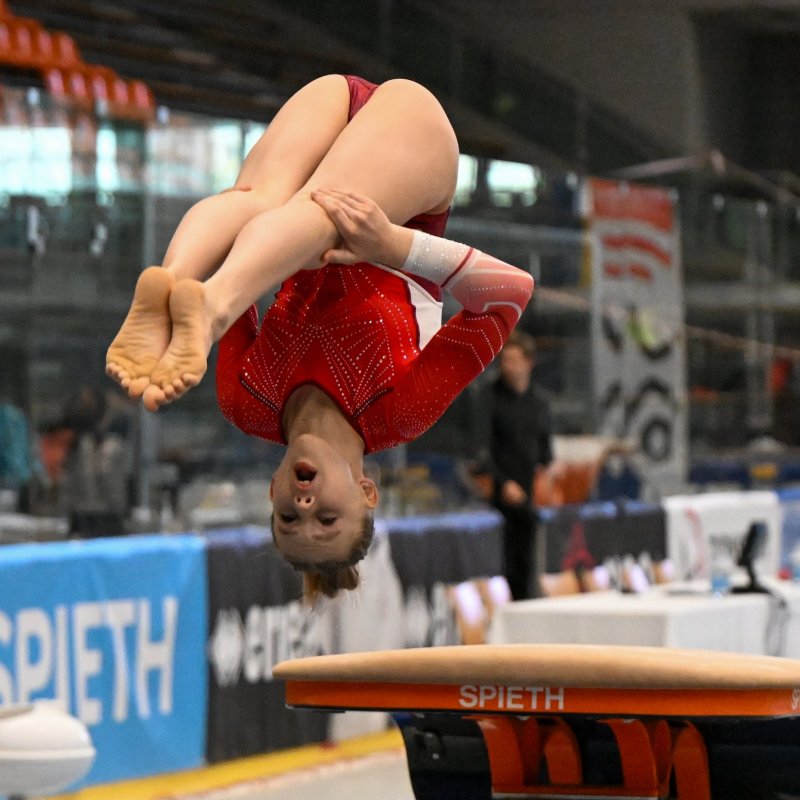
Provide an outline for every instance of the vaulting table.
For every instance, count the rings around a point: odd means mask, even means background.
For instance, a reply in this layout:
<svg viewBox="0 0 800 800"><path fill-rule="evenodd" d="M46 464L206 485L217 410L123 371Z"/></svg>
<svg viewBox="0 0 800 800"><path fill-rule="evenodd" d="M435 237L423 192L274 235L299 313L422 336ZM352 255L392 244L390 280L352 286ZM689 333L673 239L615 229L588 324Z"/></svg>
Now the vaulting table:
<svg viewBox="0 0 800 800"><path fill-rule="evenodd" d="M476 645L330 655L284 662L275 668L275 676L285 680L288 706L332 710L384 710L392 713L404 737L412 786L417 800L483 800L512 796L542 797L669 798L700 800L766 797L775 792L796 792L800 786L800 661L771 657L664 648L578 645Z"/></svg>

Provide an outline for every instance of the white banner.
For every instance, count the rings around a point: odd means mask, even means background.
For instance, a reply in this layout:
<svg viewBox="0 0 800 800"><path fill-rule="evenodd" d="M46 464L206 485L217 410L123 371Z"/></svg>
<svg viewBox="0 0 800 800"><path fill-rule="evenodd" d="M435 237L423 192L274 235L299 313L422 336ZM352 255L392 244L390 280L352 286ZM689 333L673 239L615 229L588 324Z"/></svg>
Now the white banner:
<svg viewBox="0 0 800 800"><path fill-rule="evenodd" d="M661 496L677 491L685 484L687 469L687 410L683 300L679 231L672 194L666 190L590 178L585 185L584 205L592 269L592 308L591 331L596 434L628 441L634 448L634 459L649 487Z"/></svg>

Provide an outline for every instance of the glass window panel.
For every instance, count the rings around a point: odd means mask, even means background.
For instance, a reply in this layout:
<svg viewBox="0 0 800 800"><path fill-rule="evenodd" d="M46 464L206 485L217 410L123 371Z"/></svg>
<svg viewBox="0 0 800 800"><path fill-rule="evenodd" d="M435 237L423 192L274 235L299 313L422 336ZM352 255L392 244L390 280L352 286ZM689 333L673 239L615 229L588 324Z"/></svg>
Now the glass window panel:
<svg viewBox="0 0 800 800"><path fill-rule="evenodd" d="M496 160L489 163L487 174L487 181L494 205L502 207L522 206L530 206L535 204L540 176L539 170L528 164Z"/></svg>
<svg viewBox="0 0 800 800"><path fill-rule="evenodd" d="M250 151L266 130L267 125L255 123L248 123L245 128L244 132L243 151L245 155L250 152Z"/></svg>
<svg viewBox="0 0 800 800"><path fill-rule="evenodd" d="M37 90L5 87L0 100L0 193L48 196L70 192L72 183L71 156L71 136L67 118L63 109Z"/></svg>
<svg viewBox="0 0 800 800"><path fill-rule="evenodd" d="M460 155L458 163L457 184L453 204L455 206L464 205L468 205L477 185L477 158L466 155Z"/></svg>
<svg viewBox="0 0 800 800"><path fill-rule="evenodd" d="M118 190L120 182L117 164L117 140L115 131L108 126L103 125L98 131L97 138L97 156L96 169L98 190L112 192Z"/></svg>
<svg viewBox="0 0 800 800"><path fill-rule="evenodd" d="M200 120L186 115L170 115L168 125L152 129L148 135L149 165L149 184L152 191L167 195L205 195L221 191L233 185L241 165L242 147L242 124L237 122Z"/></svg>

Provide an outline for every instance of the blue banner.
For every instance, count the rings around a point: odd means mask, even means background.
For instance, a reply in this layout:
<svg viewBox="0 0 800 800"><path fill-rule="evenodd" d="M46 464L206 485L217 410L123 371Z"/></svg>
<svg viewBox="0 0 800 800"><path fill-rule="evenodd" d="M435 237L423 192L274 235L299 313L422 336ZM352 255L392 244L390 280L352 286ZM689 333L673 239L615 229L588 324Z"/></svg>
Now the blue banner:
<svg viewBox="0 0 800 800"><path fill-rule="evenodd" d="M202 763L205 747L207 673L204 649L207 629L207 585L204 546L200 537L155 535L35 545L13 545L0 548L0 706L54 697L89 727L97 752L97 760L83 784L95 784L196 767Z"/></svg>
<svg viewBox="0 0 800 800"><path fill-rule="evenodd" d="M800 488L795 487L780 490L776 493L781 504L783 513L781 543L780 568L788 572L792 571L792 555L795 549L800 547Z"/></svg>

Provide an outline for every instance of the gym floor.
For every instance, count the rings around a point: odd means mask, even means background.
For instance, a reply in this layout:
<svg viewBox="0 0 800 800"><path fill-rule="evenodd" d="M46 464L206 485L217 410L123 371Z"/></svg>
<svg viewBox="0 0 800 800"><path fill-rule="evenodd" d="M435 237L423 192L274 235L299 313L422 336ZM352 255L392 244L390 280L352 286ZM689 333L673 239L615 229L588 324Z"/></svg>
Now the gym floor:
<svg viewBox="0 0 800 800"><path fill-rule="evenodd" d="M91 787L78 792L60 795L49 800L131 800L256 800L349 800L364 797L379 797L383 800L415 800L408 776L403 740L396 728L388 731L345 740L334 744L314 745L223 763L192 771L152 777L110 785Z"/></svg>
<svg viewBox="0 0 800 800"><path fill-rule="evenodd" d="M414 796L409 781L405 757L402 752L385 752L330 764L313 769L239 784L204 795L202 800L318 800L323 797L327 800L352 800L356 798L380 798L384 800L413 800ZM182 800L190 800L189 796L183 796Z"/></svg>

